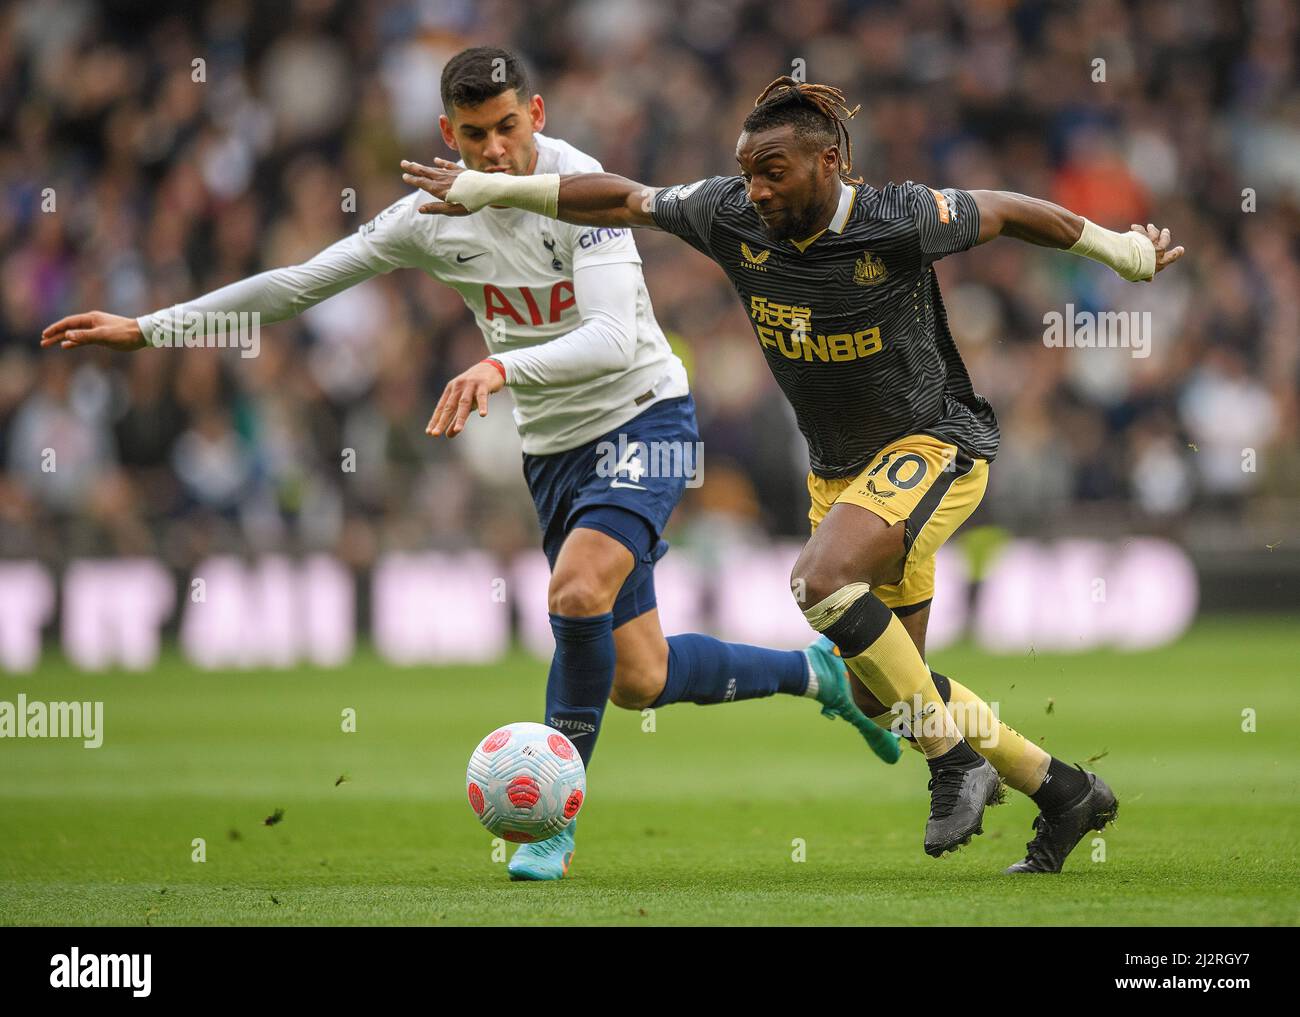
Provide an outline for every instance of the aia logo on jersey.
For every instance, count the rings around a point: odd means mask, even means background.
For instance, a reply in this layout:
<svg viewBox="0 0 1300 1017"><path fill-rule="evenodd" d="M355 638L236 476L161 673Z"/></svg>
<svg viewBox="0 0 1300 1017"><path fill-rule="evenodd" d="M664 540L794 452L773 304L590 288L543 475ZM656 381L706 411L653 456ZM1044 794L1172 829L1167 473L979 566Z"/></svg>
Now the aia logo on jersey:
<svg viewBox="0 0 1300 1017"><path fill-rule="evenodd" d="M766 272L766 264L772 253L770 249L761 251L755 255L746 242L741 241L740 248L743 260L742 266L757 271Z"/></svg>
<svg viewBox="0 0 1300 1017"><path fill-rule="evenodd" d="M541 326L544 322L553 324L559 322L567 310L576 306L573 281L565 279L554 284L540 302L530 287L509 288L518 292L518 300L527 314L527 319L503 289L489 283L483 286L484 319L490 322L498 317L508 317L518 325ZM542 308L544 304L549 312L544 319Z"/></svg>
<svg viewBox="0 0 1300 1017"><path fill-rule="evenodd" d="M854 283L865 286L875 286L884 282L888 276L888 269L880 258L867 251L854 265Z"/></svg>

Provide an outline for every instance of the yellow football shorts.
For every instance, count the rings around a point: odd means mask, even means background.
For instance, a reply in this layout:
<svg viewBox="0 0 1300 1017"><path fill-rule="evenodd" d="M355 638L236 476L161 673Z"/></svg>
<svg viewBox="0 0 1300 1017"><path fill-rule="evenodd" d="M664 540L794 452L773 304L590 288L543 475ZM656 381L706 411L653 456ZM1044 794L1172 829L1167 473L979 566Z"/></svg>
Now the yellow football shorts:
<svg viewBox="0 0 1300 1017"><path fill-rule="evenodd" d="M866 469L857 476L828 480L809 473L807 481L811 502L809 517L813 532L834 503L846 502L869 510L890 524L903 523L905 556L901 581L896 583L871 587L885 605L894 609L922 605L933 598L935 586L935 554L940 547L972 513L982 498L987 485L988 463L982 459L971 459L951 444L929 435L915 434L900 439L883 448Z"/></svg>

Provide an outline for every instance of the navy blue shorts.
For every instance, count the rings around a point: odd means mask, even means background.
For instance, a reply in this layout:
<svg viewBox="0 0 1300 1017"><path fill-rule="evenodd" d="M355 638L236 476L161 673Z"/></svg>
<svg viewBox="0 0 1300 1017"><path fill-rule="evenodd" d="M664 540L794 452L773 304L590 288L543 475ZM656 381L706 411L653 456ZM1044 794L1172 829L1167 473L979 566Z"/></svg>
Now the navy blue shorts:
<svg viewBox="0 0 1300 1017"><path fill-rule="evenodd" d="M690 478L700 476L699 443L693 398L689 395L656 403L635 418L578 448L551 455L523 455L524 473L542 528L543 549L553 570L564 539L577 524L602 531L629 548L637 562L620 591L613 610L615 628L654 608L653 566L669 547L661 535Z"/></svg>

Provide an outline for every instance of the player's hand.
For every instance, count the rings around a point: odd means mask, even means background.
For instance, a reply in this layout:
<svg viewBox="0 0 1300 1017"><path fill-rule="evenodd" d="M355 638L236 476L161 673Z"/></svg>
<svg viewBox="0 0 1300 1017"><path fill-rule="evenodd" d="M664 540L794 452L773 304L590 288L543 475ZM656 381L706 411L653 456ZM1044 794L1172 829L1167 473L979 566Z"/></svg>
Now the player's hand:
<svg viewBox="0 0 1300 1017"><path fill-rule="evenodd" d="M484 418L488 411L488 396L504 387L504 380L500 371L492 365L480 362L448 383L426 427L426 434L437 437L445 433L448 438L453 438L464 429L472 408L477 407L479 416Z"/></svg>
<svg viewBox="0 0 1300 1017"><path fill-rule="evenodd" d="M99 345L121 351L130 351L143 348L147 343L136 319L110 314L100 311L93 311L66 317L50 325L43 330L40 344L42 348L58 345L65 349L89 345Z"/></svg>
<svg viewBox="0 0 1300 1017"><path fill-rule="evenodd" d="M455 164L437 157L434 167L428 167L421 164L405 160L401 162L404 182L427 192L440 200L422 205L417 210L422 213L450 216L465 216L471 214L469 210L463 206L455 203L449 203L444 200L456 178L464 170Z"/></svg>
<svg viewBox="0 0 1300 1017"><path fill-rule="evenodd" d="M1132 224L1130 230L1147 236L1154 245L1156 253L1156 262L1153 276L1179 259L1184 253L1184 249L1181 245L1170 249L1171 236L1169 228L1159 229L1152 224L1148 224L1144 227L1138 224Z"/></svg>

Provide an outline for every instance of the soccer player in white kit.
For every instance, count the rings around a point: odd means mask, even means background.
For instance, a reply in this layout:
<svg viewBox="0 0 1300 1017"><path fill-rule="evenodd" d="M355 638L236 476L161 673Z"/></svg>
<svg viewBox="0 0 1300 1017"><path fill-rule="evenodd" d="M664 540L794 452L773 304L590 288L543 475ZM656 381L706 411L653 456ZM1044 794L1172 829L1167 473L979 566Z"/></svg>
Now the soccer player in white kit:
<svg viewBox="0 0 1300 1017"><path fill-rule="evenodd" d="M419 268L458 290L484 333L490 355L448 383L425 430L433 436L459 434L474 411L486 416L489 396L509 386L524 453L524 473L536 506L552 573L547 600L556 646L546 690L546 723L569 736L588 765L607 701L636 710L682 701L708 704L784 693L816 698L825 714L852 722L880 757L891 763L899 756L898 739L870 722L854 704L843 665L823 640L797 652L728 643L697 633L664 638L656 608L652 567L668 548L660 535L689 478L686 469L661 471L644 460L648 450L679 449L672 462L695 467L698 437L686 373L655 320L631 230L579 227L515 209L488 209L473 217L447 218L418 213L427 197L418 189L304 264L265 272L172 308L134 319L97 311L66 317L44 330L40 345L67 348L96 344L122 350L176 344L180 333L222 314L257 311L266 324L290 317L348 287L396 268ZM453 56L442 72L442 137L470 169L515 174L601 172L599 163L564 142L541 134L546 114L517 57L504 50L480 46ZM513 879L558 879L567 873L574 846L572 824L556 838L519 847L507 867Z"/></svg>

